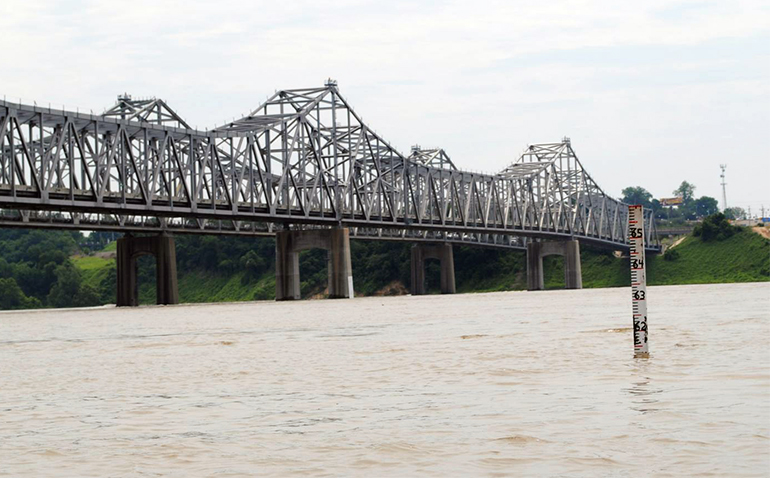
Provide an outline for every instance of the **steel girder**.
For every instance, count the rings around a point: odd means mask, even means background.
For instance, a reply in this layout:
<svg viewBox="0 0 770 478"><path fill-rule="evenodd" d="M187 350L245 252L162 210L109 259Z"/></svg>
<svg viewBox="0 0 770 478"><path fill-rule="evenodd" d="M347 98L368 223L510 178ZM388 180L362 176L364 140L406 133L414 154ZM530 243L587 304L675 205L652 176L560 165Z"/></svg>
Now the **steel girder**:
<svg viewBox="0 0 770 478"><path fill-rule="evenodd" d="M118 97L117 103L111 108L102 113L102 117L108 118L117 118L125 120L134 121L147 122L159 125L167 125L179 128L191 128L188 124L161 99L154 98L140 99L133 99L129 94L125 94Z"/></svg>
<svg viewBox="0 0 770 478"><path fill-rule="evenodd" d="M440 148L423 149L418 145L412 146L411 155L407 158L411 161L430 166L445 169L457 170L457 168L444 150Z"/></svg>
<svg viewBox="0 0 770 478"><path fill-rule="evenodd" d="M530 145L517 161L496 175L459 171L443 150L415 150L407 158L371 129L359 117L340 94L333 81L319 88L279 91L245 117L209 131L192 130L163 100L132 100L125 95L101 117L0 101L0 224L51 227L68 225L82 229L138 230L205 233L272 234L277 227L347 226L354 237L411 240L431 240L522 248L528 238L575 238L620 249L628 248L625 227L627 206L605 194L584 170L567 139L559 143ZM651 250L658 247L653 221L647 221Z"/></svg>

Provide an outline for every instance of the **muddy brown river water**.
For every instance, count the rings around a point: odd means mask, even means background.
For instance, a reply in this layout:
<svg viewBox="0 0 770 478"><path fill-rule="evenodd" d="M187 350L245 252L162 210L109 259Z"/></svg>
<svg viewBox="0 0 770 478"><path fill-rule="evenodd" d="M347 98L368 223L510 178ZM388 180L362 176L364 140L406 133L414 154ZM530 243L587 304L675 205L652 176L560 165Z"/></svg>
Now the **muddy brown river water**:
<svg viewBox="0 0 770 478"><path fill-rule="evenodd" d="M267 302L0 313L0 476L242 476L263 475L636 477L641 476L769 476L770 466L770 283L649 287L650 359L633 359L629 289L497 293L442 296L370 298L283 303Z"/></svg>

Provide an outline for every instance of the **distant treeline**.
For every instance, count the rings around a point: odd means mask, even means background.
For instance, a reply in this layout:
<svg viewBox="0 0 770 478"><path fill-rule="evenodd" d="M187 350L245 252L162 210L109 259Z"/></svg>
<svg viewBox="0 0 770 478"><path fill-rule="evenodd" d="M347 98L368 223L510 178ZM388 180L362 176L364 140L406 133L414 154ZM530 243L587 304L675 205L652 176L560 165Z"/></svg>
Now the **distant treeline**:
<svg viewBox="0 0 770 478"><path fill-rule="evenodd" d="M121 235L113 233L93 233L87 236L73 232L10 229L0 229L0 309L91 306L114 303L116 291L115 239ZM272 239L224 236L180 235L175 237L181 301L188 302L267 300L275 298L275 244ZM725 282L770 281L770 241L746 229L731 226L720 213L708 218L683 242L663 255L648 257L648 283L652 285ZM410 284L410 244L402 242L352 240L351 252L356 295L405 294ZM526 285L526 256L525 252L460 246L454 246L455 271L458 292L469 292L524 289ZM584 287L629 286L630 278L627 259L616 257L611 251L593 249L583 244L581 257ZM323 295L327 283L326 250L311 250L300 253L301 292L303 297ZM154 303L155 271L154 258L143 256L138 262L141 303ZM546 289L564 287L562 258L551 256L544 260ZM440 275L438 261L427 261L426 284L429 292L438 292Z"/></svg>
<svg viewBox="0 0 770 478"><path fill-rule="evenodd" d="M681 203L675 207L666 207L646 189L640 186L632 186L623 189L619 199L628 204L640 204L652 210L656 219L678 223L697 220L719 213L719 204L715 198L707 196L695 197L696 185L683 180L679 187L671 193L681 199ZM747 212L738 207L731 207L724 211L726 218L731 220L745 218Z"/></svg>

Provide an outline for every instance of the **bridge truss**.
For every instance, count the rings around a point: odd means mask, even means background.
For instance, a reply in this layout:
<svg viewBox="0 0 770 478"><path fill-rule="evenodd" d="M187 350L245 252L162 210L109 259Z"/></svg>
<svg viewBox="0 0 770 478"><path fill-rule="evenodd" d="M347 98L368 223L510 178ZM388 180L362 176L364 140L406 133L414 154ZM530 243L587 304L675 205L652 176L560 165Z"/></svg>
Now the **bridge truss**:
<svg viewBox="0 0 770 478"><path fill-rule="evenodd" d="M247 116L208 131L193 130L161 99L133 100L125 94L101 116L0 101L0 225L100 230L257 235L272 235L279 228L350 227L352 237L380 239L442 241L519 249L535 238L574 238L618 249L629 248L626 235L627 205L605 194L583 168L568 140L528 146L519 158L496 175L458 170L444 150L415 148L406 157L365 124L339 93L336 83L328 82L324 87L279 91ZM645 212L651 250L660 248L650 210Z"/></svg>

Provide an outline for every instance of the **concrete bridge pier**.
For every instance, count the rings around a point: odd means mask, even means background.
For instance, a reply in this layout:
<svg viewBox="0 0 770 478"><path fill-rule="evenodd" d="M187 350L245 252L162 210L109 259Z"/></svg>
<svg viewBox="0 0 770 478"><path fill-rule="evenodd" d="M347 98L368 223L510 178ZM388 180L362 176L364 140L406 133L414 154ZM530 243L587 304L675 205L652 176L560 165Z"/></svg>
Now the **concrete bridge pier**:
<svg viewBox="0 0 770 478"><path fill-rule="evenodd" d="M543 263L543 257L550 255L560 255L564 256L565 289L582 289L582 277L580 257L580 249L578 240L570 240L568 241L552 241L536 242L532 241L527 243L527 276L528 290L544 290Z"/></svg>
<svg viewBox="0 0 770 478"><path fill-rule="evenodd" d="M350 251L349 230L344 228L297 230L281 231L276 233L276 300L297 300L301 298L300 291L299 252L306 249L320 248L328 250L328 285L330 298L353 298L354 294Z"/></svg>
<svg viewBox="0 0 770 478"><path fill-rule="evenodd" d="M425 288L425 260L431 258L440 260L441 266L441 271L440 286L442 294L454 294L456 291L455 276L452 244L416 244L412 246L411 253L411 295L423 295L426 293Z"/></svg>
<svg viewBox="0 0 770 478"><path fill-rule="evenodd" d="M138 306L137 270L136 261L139 256L147 254L154 255L156 262L156 304L178 304L179 300L176 259L174 237L166 234L144 237L135 237L128 234L117 241L117 306Z"/></svg>

